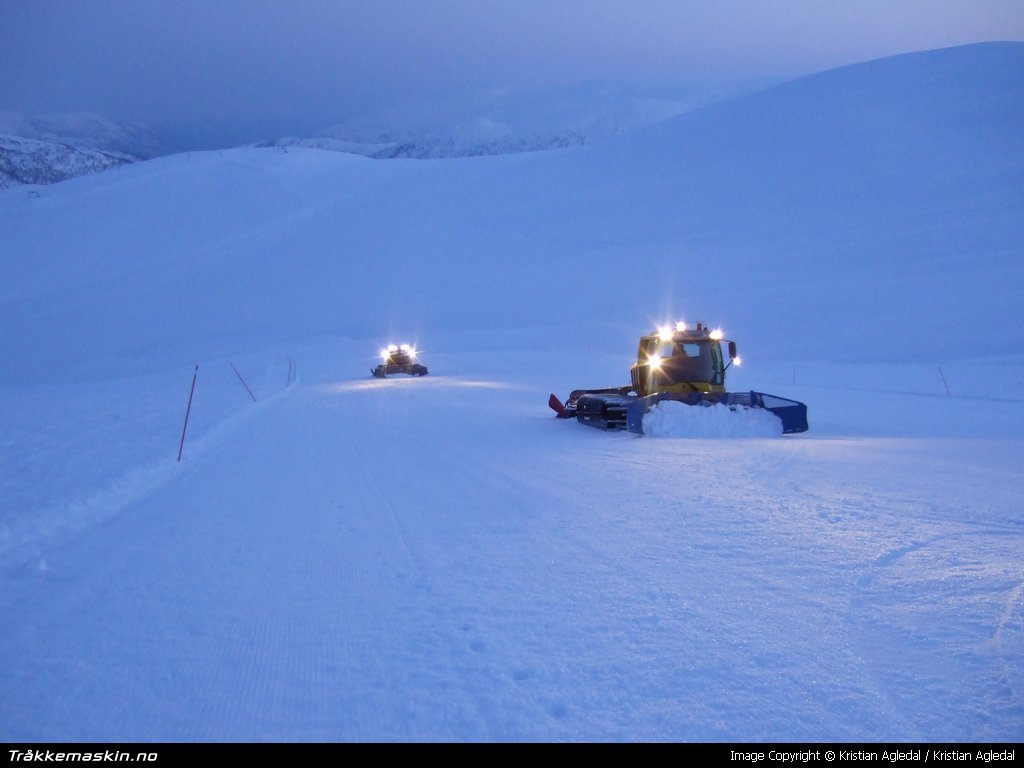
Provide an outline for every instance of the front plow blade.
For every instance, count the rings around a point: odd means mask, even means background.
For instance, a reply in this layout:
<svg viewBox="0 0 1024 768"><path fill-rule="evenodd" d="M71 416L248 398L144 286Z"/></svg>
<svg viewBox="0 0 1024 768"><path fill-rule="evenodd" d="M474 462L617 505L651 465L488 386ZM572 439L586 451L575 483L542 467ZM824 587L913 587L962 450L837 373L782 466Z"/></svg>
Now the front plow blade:
<svg viewBox="0 0 1024 768"><path fill-rule="evenodd" d="M643 416L657 403L664 400L680 402L693 406L707 406L721 403L731 408L756 408L768 410L780 420L783 434L803 433L809 429L807 418L807 407L804 403L769 394L750 391L751 392L718 394L704 393L661 393L639 398L630 404L627 413L627 429L632 432L643 435Z"/></svg>

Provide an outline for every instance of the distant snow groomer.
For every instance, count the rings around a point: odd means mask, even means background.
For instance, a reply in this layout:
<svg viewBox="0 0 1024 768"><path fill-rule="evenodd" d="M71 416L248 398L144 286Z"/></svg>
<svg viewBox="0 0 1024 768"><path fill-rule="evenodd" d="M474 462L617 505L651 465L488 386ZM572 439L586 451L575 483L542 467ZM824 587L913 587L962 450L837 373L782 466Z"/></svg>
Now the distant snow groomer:
<svg viewBox="0 0 1024 768"><path fill-rule="evenodd" d="M403 373L414 376L422 376L427 374L428 370L424 365L414 362L417 354L415 347L403 344L399 345L390 344L386 349L381 349L381 355L383 362L371 370L373 376L381 378L391 374Z"/></svg>
<svg viewBox="0 0 1024 768"><path fill-rule="evenodd" d="M734 363L739 364L735 341L726 341L729 363L725 362L722 349L723 335L721 331L710 330L702 322L689 329L681 322L673 326L666 326L640 339L636 362L631 369L631 386L573 391L564 403L552 393L548 404L560 418L575 418L583 424L609 430L625 429L642 435L643 416L662 399L697 406L725 405L731 409L764 409L779 418L782 433L800 433L808 430L806 404L759 392L727 392L725 386L726 369Z"/></svg>

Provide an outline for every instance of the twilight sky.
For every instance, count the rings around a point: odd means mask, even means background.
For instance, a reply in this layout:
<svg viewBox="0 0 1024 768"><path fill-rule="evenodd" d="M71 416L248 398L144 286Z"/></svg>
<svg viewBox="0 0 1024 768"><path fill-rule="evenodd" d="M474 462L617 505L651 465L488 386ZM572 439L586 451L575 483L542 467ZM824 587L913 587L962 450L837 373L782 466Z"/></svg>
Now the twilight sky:
<svg viewBox="0 0 1024 768"><path fill-rule="evenodd" d="M138 124L232 123L294 131L320 127L409 100L451 97L469 89L566 85L590 79L676 84L798 75L893 54L989 40L1024 40L1024 1L1007 0L579 0L0 0L0 109L31 115L84 111Z"/></svg>

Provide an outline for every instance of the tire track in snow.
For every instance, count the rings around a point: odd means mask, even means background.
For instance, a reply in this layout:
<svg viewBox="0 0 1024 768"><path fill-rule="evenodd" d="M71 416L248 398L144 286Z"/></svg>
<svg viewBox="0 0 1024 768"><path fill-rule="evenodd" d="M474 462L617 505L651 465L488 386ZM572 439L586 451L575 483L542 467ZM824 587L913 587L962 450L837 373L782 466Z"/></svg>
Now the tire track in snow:
<svg viewBox="0 0 1024 768"><path fill-rule="evenodd" d="M374 492L371 496L371 502L376 509L384 508L394 528L400 547L417 572L419 580L426 591L430 592L430 582L429 569L424 559L407 535L406 528L396 508L396 504L391 497L392 492L381 482L373 465L368 461L365 446L357 446L353 438L348 436L346 455L353 458L355 462L361 469L361 473L368 481Z"/></svg>
<svg viewBox="0 0 1024 768"><path fill-rule="evenodd" d="M964 539L1003 540L1009 544L1020 539L1018 532L1011 527L982 524L967 530L955 530L932 535L886 551L871 560L857 579L849 607L850 614L862 617L858 623L865 627L864 618L872 622L876 632L906 638L900 643L916 653L923 653L929 644L941 645L944 662L934 666L934 684L942 688L935 696L936 709L927 719L915 718L919 741L937 738L943 711L960 712L966 699L977 698L988 701L987 708L1004 709L1001 715L1013 719L1013 712L1024 713L1019 674L1020 652L1007 652L1004 643L1007 627L1012 631L1013 614L1024 597L1024 583L1017 582L999 602L1000 611L987 633L991 651L999 657L999 672L991 670L987 680L968 685L956 682L964 675L973 680L976 676L968 671L984 657L984 643L976 644L964 640L984 631L984 613L957 636L961 645L950 645L944 637L950 626L969 620L945 609L944 603L949 601L950 583L965 582L969 586L952 588L956 591L970 590L977 600L993 603L995 595L1005 593L1005 589L991 580L1000 580L1001 574L991 575L989 565L979 558L979 553L995 551L993 546L966 548L975 559L962 560L958 546ZM882 577L894 580L906 595L896 605L877 604L869 598L872 591L883 597L894 592L891 586L875 586ZM996 737L988 732L988 722L960 722L965 730L960 738L976 741ZM878 641L862 641L864 653L877 654ZM875 674L887 679L886 691L899 692L899 686L891 686L891 673L880 671ZM942 589L937 595L931 583L937 581ZM945 518L926 522L952 524ZM902 709L895 696L888 694L894 705ZM923 562L906 564L911 557Z"/></svg>
<svg viewBox="0 0 1024 768"><path fill-rule="evenodd" d="M993 637L996 650L1002 661L1002 675L1009 707L1018 714L1019 718L1024 722L1024 680L1019 671L1015 672L1011 662L1019 668L1020 660L1024 654L1024 582L1020 582L1017 586L1010 590L1004 603L1004 609L999 617ZM1016 622L1013 621L1016 613ZM1008 649L1007 645L1014 646Z"/></svg>
<svg viewBox="0 0 1024 768"><path fill-rule="evenodd" d="M467 432L473 432L474 422L458 403L420 387L401 392L419 407L433 412L434 425L410 429L399 409L387 416L385 430L402 435L405 455L419 457L403 478L404 484L389 505L412 553L429 580L430 599L421 604L423 624L434 628L452 667L460 670L458 686L481 733L488 739L535 738L536 731L517 731L523 724L537 720L534 710L524 717L510 718L509 708L529 707L521 697L510 696L505 692L531 675L519 668L509 671L509 641L495 626L495 615L503 616L502 602L508 591L488 583L496 565L487 558L494 550L493 537L510 525L492 516L522 507L522 499L509 484L483 466L496 444L475 444L476 452L466 448ZM568 710L564 701L555 701L542 709L557 720ZM401 519L399 510L410 510Z"/></svg>
<svg viewBox="0 0 1024 768"><path fill-rule="evenodd" d="M512 499L519 508L535 503L545 519L536 523L558 542L561 567L526 561L523 566L565 593L554 607L563 614L576 605L584 610L574 618L595 638L609 632L627 642L627 656L653 643L655 654L672 653L695 660L706 639L701 633L723 625L743 633L745 620L721 619L736 615L736 601L750 605L737 613L761 613L757 602L785 596L753 584L750 596L728 596L705 571L710 545L723 539L722 527L731 529L730 545L711 557L726 567L736 556L735 545L748 539L754 547L774 521L747 516L742 518L749 531L733 530L734 520L720 520L708 528L710 510L721 507L732 516L743 506L733 479L722 475L716 480L706 474L707 450L690 443L647 443L591 432L561 433L548 454L533 447L533 456L489 467L480 461L483 454L460 447L447 452L448 460L493 495ZM680 446L693 456L692 471L701 481L690 490L696 513L692 520L675 518L681 489L665 483L666 464L651 457L675 454ZM821 723L831 721L825 712L818 723L795 700L792 712L776 702L776 715L787 730L807 735L820 734ZM662 713L656 725L648 723L650 738L678 738L686 726ZM538 679L526 664L512 665L506 670L516 686L529 685L539 689L554 678ZM779 651L765 635L758 640L740 635L733 642L760 646L767 666ZM692 706L707 706L710 698L727 696L716 674ZM624 696L623 710L644 706L641 701L629 701L639 681L622 679L618 695ZM737 700L756 695L757 687L766 683L757 669L751 669L744 694L727 694ZM572 644L548 660L572 668L575 662ZM554 704L550 708L551 717L564 717L578 707ZM591 473L622 478L613 487L592 480ZM657 538L658 520L681 527ZM694 660L690 673L695 681L710 673ZM762 489L750 488L751 504L765 503ZM556 469L529 480L530 469L546 471L550 461ZM720 663L730 667L728 647L715 644L724 651ZM650 504L638 503L637 493L648 494ZM587 584L600 584L599 590L587 595ZM650 661L638 657L633 661L641 668ZM505 501L495 503L498 508L512 508ZM690 700L687 686L680 701ZM714 446L731 452L732 444ZM562 471L563 482L557 483L558 471ZM702 590L710 590L710 603ZM590 702L596 712L602 707Z"/></svg>
<svg viewBox="0 0 1024 768"><path fill-rule="evenodd" d="M467 649L467 623L453 620L462 596L451 585L466 543L460 538L459 510L450 508L461 502L462 477L450 474L445 450L438 450L437 439L444 440L445 432L421 431L416 425L418 408L425 407L422 381L360 382L323 388L316 394L318 410L341 418L319 419L319 426L329 425L341 431L334 444L340 449L333 463L354 468L357 479L348 490L346 501L372 528L379 544L393 540L392 557L399 552L405 567L393 558L390 575L381 569L380 576L391 581L390 596L399 604L401 620L384 629L386 643L396 645L395 651L416 660L417 676L438 681L447 691L444 706L450 727L463 723L455 733L479 733L479 739L501 738L492 730L494 707L480 700L480 692L494 689L494 680L480 682L481 668L466 661L474 656L473 648ZM443 396L428 406L434 414L444 417L446 403ZM431 696L430 685L410 690L403 698ZM388 722L377 722L374 730L387 730ZM418 704L424 711L437 710L425 702ZM391 686L404 685L400 679L388 683ZM445 730L430 732L434 739ZM468 643L483 647L470 637Z"/></svg>
<svg viewBox="0 0 1024 768"><path fill-rule="evenodd" d="M374 467L389 465L380 455L388 440L402 440L403 482L382 487L378 474L374 493L385 493L400 521L406 540L421 562L429 564L435 591L416 606L423 625L437 632L450 665L459 671L454 684L472 703L475 719L495 738L536 738L546 730L521 730L524 724L546 719L553 734L568 737L581 725L572 714L578 710L566 695L567 673L552 667L579 662L566 657L566 648L550 649L550 624L563 625L571 619L560 614L567 601L559 587L568 578L560 572L560 563L577 572L580 561L586 563L584 573L593 574L595 558L580 555L574 541L537 532L551 530L542 518L552 505L548 495L519 481L512 472L502 471L525 459L499 425L493 425L493 395L449 397L436 391L447 383L438 381L432 388L398 381L392 390L382 386L337 388L347 401L351 395L378 401L386 411L365 420L380 440L352 448L374 456ZM591 710L607 710L607 700L587 702ZM601 732L598 725L588 725L591 734ZM613 568L597 566L607 576ZM422 496L422 504L406 503ZM580 583L565 585L579 591ZM359 404L366 411L376 405ZM572 636L579 632L566 626Z"/></svg>

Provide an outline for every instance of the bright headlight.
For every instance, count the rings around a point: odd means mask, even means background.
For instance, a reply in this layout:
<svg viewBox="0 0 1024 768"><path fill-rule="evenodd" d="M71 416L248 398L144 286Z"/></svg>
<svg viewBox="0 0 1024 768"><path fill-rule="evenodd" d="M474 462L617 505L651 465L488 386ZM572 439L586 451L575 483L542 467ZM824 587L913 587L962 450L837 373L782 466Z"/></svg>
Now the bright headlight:
<svg viewBox="0 0 1024 768"><path fill-rule="evenodd" d="M659 327L658 332L659 339L662 341L671 341L673 337L673 329L670 325L666 325Z"/></svg>
<svg viewBox="0 0 1024 768"><path fill-rule="evenodd" d="M724 332L720 329L716 329L711 331L709 335L710 339L715 340L720 340L724 338Z"/></svg>
<svg viewBox="0 0 1024 768"><path fill-rule="evenodd" d="M648 363L652 370L660 369L662 363L662 359L660 355L654 355L648 358Z"/></svg>

